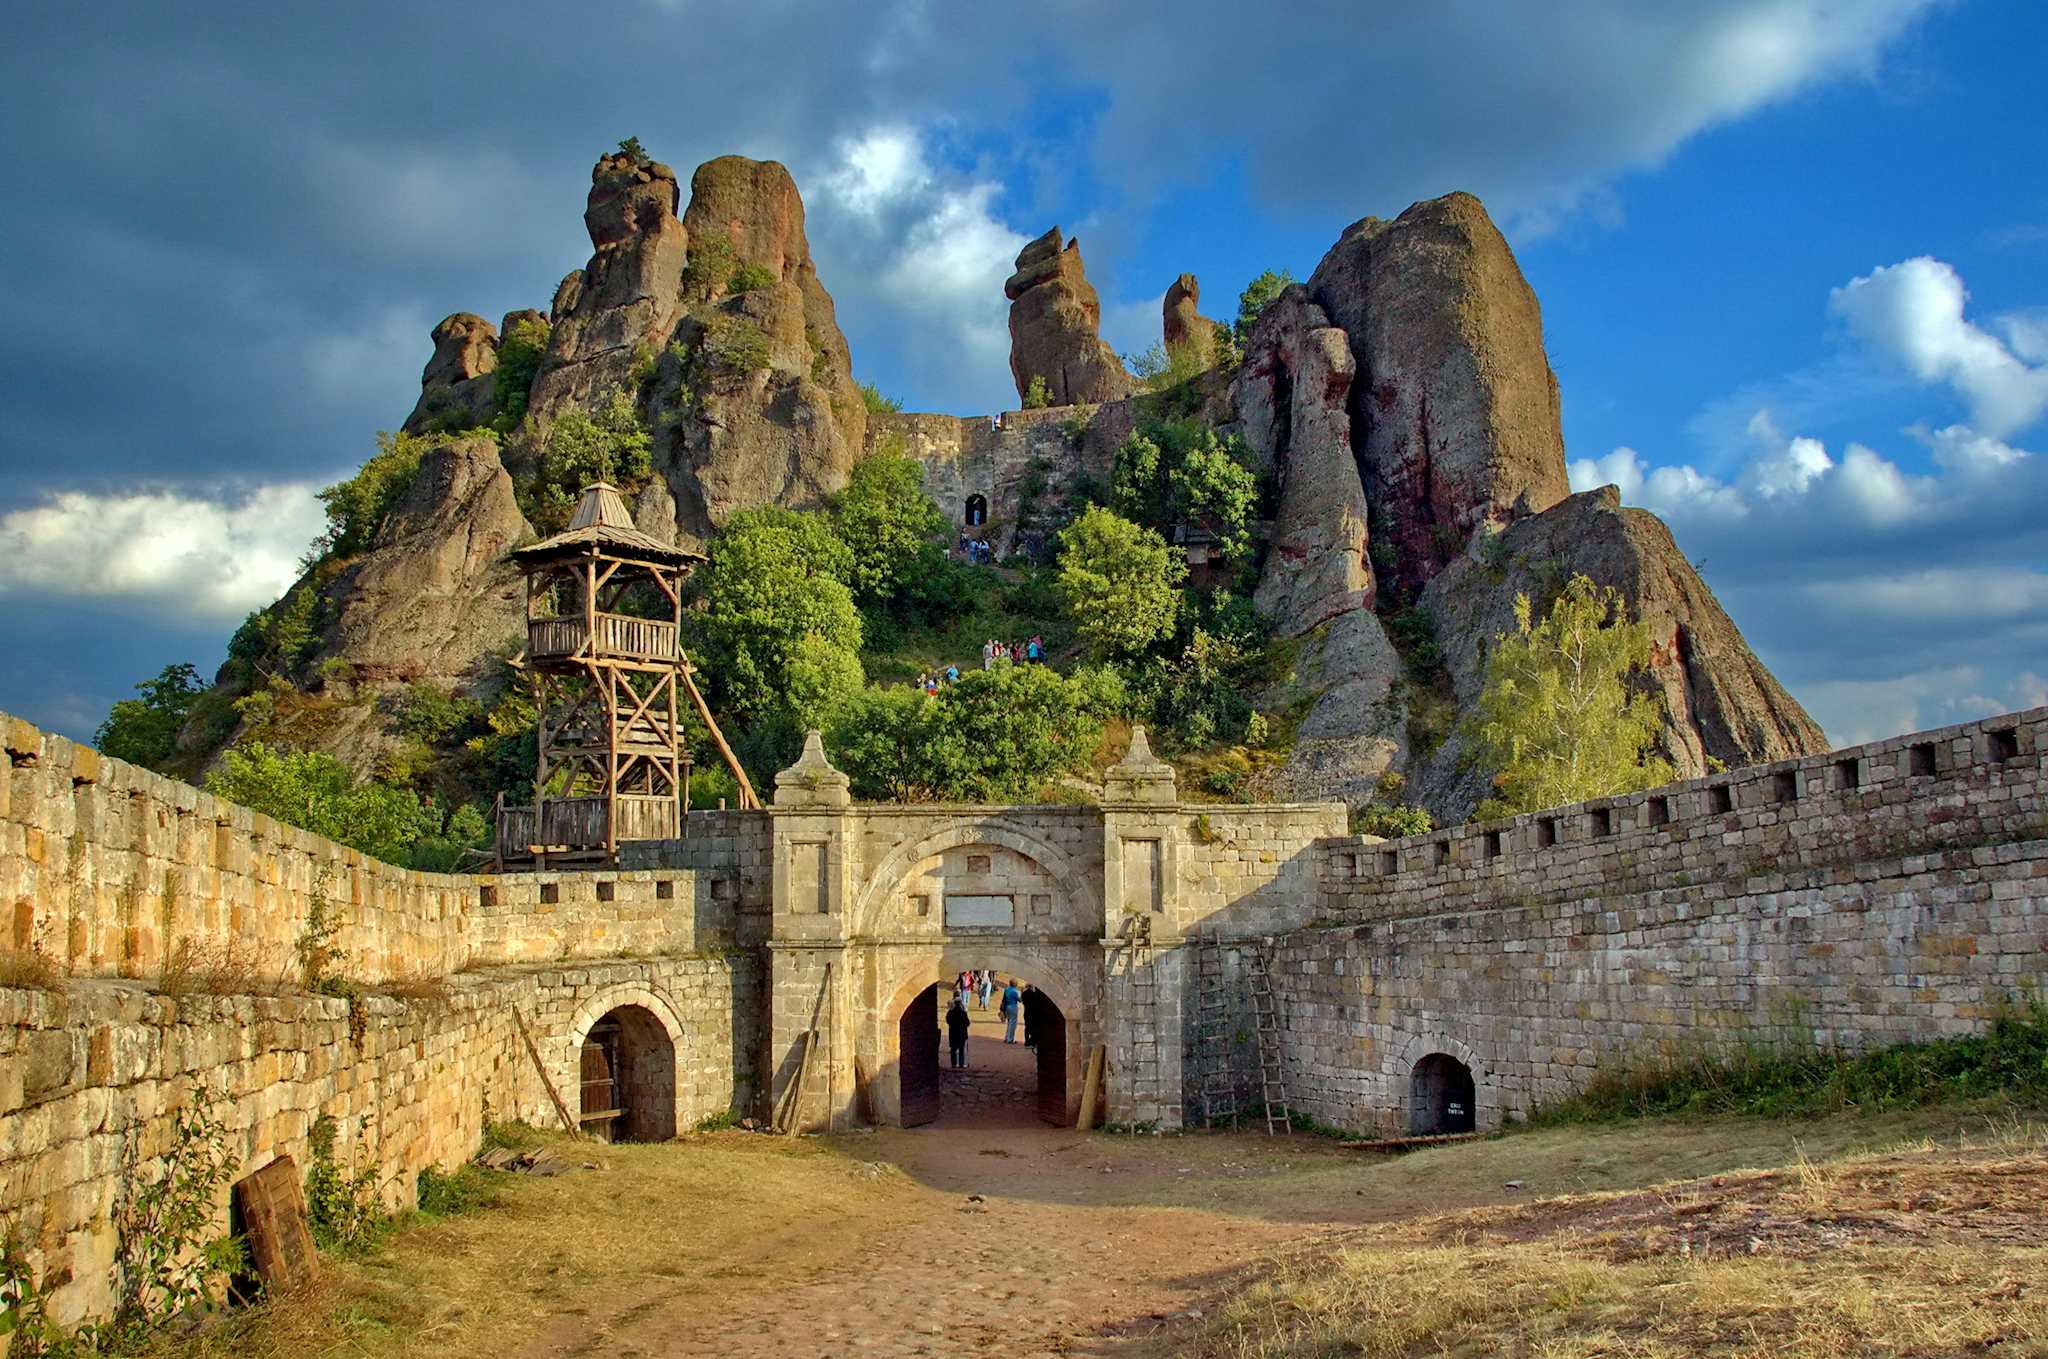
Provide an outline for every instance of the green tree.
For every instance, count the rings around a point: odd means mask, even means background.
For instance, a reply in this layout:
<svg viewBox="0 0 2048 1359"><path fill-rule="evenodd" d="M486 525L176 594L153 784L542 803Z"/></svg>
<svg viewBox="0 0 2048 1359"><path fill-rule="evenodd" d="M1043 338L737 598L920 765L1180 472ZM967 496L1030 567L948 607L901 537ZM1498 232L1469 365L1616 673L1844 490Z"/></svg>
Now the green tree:
<svg viewBox="0 0 2048 1359"><path fill-rule="evenodd" d="M1236 341L1242 346L1260 315L1285 289L1296 282L1290 272L1284 269L1279 271L1265 270L1250 281L1240 295L1238 313L1234 326Z"/></svg>
<svg viewBox="0 0 2048 1359"><path fill-rule="evenodd" d="M593 414L576 408L560 415L541 436L534 479L517 488L520 507L530 521L544 533L557 531L566 525L585 486L602 480L630 493L646 483L652 474L650 434L640 419L634 399L622 390L613 390Z"/></svg>
<svg viewBox="0 0 2048 1359"><path fill-rule="evenodd" d="M1178 610L1178 589L1187 572L1182 555L1154 532L1101 507L1091 507L1062 533L1056 587L1078 635L1099 656L1132 655L1173 632Z"/></svg>
<svg viewBox="0 0 2048 1359"><path fill-rule="evenodd" d="M821 516L770 506L737 514L710 546L701 579L702 624L710 650L709 660L725 707L750 721L789 710L794 669L807 664L816 675L818 647L832 648L858 663L863 629L847 580L853 572L852 555Z"/></svg>
<svg viewBox="0 0 2048 1359"><path fill-rule="evenodd" d="M647 164L652 159L645 150L637 136L630 136L618 142L618 151L629 157L637 164Z"/></svg>
<svg viewBox="0 0 2048 1359"><path fill-rule="evenodd" d="M1212 533L1227 556L1242 557L1250 550L1250 528L1260 498L1260 481L1240 436L1219 437L1213 428L1191 421L1150 422L1127 437L1116 453L1112 471L1111 504L1127 518L1165 532L1178 524L1198 526Z"/></svg>
<svg viewBox="0 0 2048 1359"><path fill-rule="evenodd" d="M863 604L893 599L904 590L922 547L944 531L947 521L940 508L924 488L922 465L912 458L881 450L860 460L852 470L847 486L830 500L833 528L852 556L849 583Z"/></svg>
<svg viewBox="0 0 2048 1359"><path fill-rule="evenodd" d="M1051 405L1051 395L1049 387L1042 375L1032 375L1022 397L1022 409L1046 408Z"/></svg>
<svg viewBox="0 0 2048 1359"><path fill-rule="evenodd" d="M412 484L429 443L425 438L402 433L379 432L376 437L379 449L353 477L319 491L329 526L314 545L315 554L345 558L369 549L386 514Z"/></svg>
<svg viewBox="0 0 2048 1359"><path fill-rule="evenodd" d="M208 689L191 664L169 664L153 678L135 686L141 697L118 700L95 733L94 744L103 754L162 772L176 751L178 733L187 721L194 701Z"/></svg>
<svg viewBox="0 0 2048 1359"><path fill-rule="evenodd" d="M1600 588L1585 576L1576 574L1539 624L1526 595L1516 595L1517 631L1499 636L1490 658L1473 728L1478 757L1497 771L1492 779L1498 794L1480 806L1481 816L1501 816L1652 787L1674 777L1670 762L1654 754L1661 718L1659 700L1631 683L1631 675L1648 664L1650 641L1648 625L1629 622L1625 597L1613 587Z"/></svg>
<svg viewBox="0 0 2048 1359"><path fill-rule="evenodd" d="M547 348L552 330L545 320L525 317L513 324L501 341L498 353L498 365L493 374L493 398L497 414L493 425L501 432L508 433L518 428L526 413L531 387Z"/></svg>
<svg viewBox="0 0 2048 1359"><path fill-rule="evenodd" d="M440 835L443 819L438 809L408 790L358 778L339 761L323 753L277 751L258 741L226 750L218 767L206 777L206 788L213 794L398 865L405 865L421 839Z"/></svg>

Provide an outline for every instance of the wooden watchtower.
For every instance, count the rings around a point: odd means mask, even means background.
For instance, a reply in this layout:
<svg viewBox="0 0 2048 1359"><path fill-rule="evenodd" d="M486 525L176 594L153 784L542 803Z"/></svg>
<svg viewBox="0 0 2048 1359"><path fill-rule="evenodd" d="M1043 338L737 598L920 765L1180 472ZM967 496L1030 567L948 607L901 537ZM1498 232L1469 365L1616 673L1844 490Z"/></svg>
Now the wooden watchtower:
<svg viewBox="0 0 2048 1359"><path fill-rule="evenodd" d="M680 640L682 581L702 557L637 531L616 488L601 482L585 488L567 530L511 553L525 575L527 635L523 666L536 677L540 712L534 805L499 808L499 859L530 856L539 861L612 861L622 841L665 839L681 835L690 763L682 733L680 694L686 692L738 782L741 808L759 808L760 802L696 686Z"/></svg>

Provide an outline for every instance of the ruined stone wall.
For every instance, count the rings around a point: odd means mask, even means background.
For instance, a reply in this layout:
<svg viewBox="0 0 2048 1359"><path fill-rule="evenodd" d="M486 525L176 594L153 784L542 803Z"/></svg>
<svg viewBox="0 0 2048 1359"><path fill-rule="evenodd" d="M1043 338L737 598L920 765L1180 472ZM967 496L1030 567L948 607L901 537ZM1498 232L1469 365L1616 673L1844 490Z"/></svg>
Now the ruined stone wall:
<svg viewBox="0 0 2048 1359"><path fill-rule="evenodd" d="M1084 477L1107 484L1114 450L1132 426L1127 402L1116 402L1097 407L1065 407L1006 412L999 417L960 417L919 413L901 413L872 417L867 427L867 452L896 444L925 467L925 486L953 526L954 538L963 530L987 538L999 558L1020 552L1028 555L1048 546L1042 540L1053 511ZM967 500L977 493L989 501L986 529L966 529Z"/></svg>
<svg viewBox="0 0 2048 1359"><path fill-rule="evenodd" d="M0 714L0 900L6 911L4 943L15 950L40 950L68 975L156 979L183 942L216 959L232 949L239 965L269 980L298 979L295 949L316 909L336 924L337 974L374 985L509 963L678 953L748 941L742 916L766 913L770 826L764 813L692 813L690 838L635 847L634 871L496 876L422 873L402 869Z"/></svg>
<svg viewBox="0 0 2048 1359"><path fill-rule="evenodd" d="M1482 1128L1578 1089L1596 1069L1753 1038L1850 1047L1978 1030L2005 998L2041 983L2048 972L2048 811L2043 798L2042 752L2048 747L2048 708L2034 710L1516 818L1387 843L1346 836L1325 843L1321 922L1284 939L1275 954L1296 1107L1336 1127L1407 1130L1409 1074L1421 1056L1444 1051L1472 1068Z"/></svg>
<svg viewBox="0 0 2048 1359"><path fill-rule="evenodd" d="M579 1047L592 1022L619 1004L649 1008L675 1040L676 1126L752 1104L762 1002L760 966L754 954L570 965L462 976L406 999L369 995L352 1001L309 995L164 996L131 981L72 981L59 990L0 989L0 1222L23 1230L37 1277L59 1282L53 1307L67 1326L111 1308L120 1205L131 1181L160 1176L173 1113L202 1087L218 1097L237 1179L284 1153L308 1164L307 1133L322 1114L338 1120L338 1159L375 1170L378 1196L389 1207L410 1205L421 1168L458 1166L477 1149L485 1117L556 1127L556 1114L515 1025L515 1010L533 1035L556 1091L576 1111Z"/></svg>

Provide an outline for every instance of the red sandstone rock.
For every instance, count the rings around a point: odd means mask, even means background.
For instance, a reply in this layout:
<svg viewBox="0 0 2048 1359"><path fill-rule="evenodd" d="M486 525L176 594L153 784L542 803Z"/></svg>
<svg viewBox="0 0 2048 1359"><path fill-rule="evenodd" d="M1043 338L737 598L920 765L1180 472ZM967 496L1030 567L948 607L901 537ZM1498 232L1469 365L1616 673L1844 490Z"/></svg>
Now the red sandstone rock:
<svg viewBox="0 0 2048 1359"><path fill-rule="evenodd" d="M1192 345L1205 366L1212 360L1217 322L1199 314L1199 282L1193 273L1182 273L1165 293L1162 303L1162 344L1170 354Z"/></svg>
<svg viewBox="0 0 2048 1359"><path fill-rule="evenodd" d="M1131 393L1132 381L1113 351L1099 336L1100 306L1098 295L1086 278L1077 239L1064 245L1057 225L1022 249L1016 260L1016 271L1005 283L1005 296L1010 299L1011 369L1020 400L1028 393L1033 377L1044 380L1051 405L1059 406L1115 400Z"/></svg>
<svg viewBox="0 0 2048 1359"><path fill-rule="evenodd" d="M490 375L495 371L500 333L483 317L461 311L444 318L430 333L435 349L422 373L422 394L401 429L414 434L439 424L448 427L468 427L489 417L494 385Z"/></svg>

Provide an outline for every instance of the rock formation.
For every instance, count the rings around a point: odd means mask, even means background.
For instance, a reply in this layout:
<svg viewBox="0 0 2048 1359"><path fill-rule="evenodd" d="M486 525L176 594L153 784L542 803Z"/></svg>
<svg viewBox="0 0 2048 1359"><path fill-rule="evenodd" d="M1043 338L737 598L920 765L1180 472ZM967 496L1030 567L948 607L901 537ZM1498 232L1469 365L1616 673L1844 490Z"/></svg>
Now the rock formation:
<svg viewBox="0 0 2048 1359"><path fill-rule="evenodd" d="M1289 635L1299 635L1348 610L1372 610L1375 596L1373 570L1368 554L1368 503L1352 451L1350 401L1355 372L1348 337L1295 285L1267 307L1253 329L1232 394L1246 443L1263 465L1272 468L1279 491L1279 506L1255 603Z"/></svg>
<svg viewBox="0 0 2048 1359"><path fill-rule="evenodd" d="M1019 252L1013 274L1005 284L1005 295L1010 301L1011 369L1020 400L1027 395L1033 378L1043 379L1053 406L1112 401L1131 393L1132 381L1115 354L1099 336L1100 306L1098 295L1086 278L1077 239L1063 244L1057 225Z"/></svg>
<svg viewBox="0 0 2048 1359"><path fill-rule="evenodd" d="M1358 375L1352 400L1358 458L1369 501L1384 519L1403 581L1418 588L1458 552L1482 524L1496 526L1555 504L1568 493L1556 385L1543 344L1540 308L1505 242L1476 197L1458 193L1414 205L1390 223L1369 217L1349 227L1309 278L1308 294L1350 338Z"/></svg>
<svg viewBox="0 0 2048 1359"><path fill-rule="evenodd" d="M1456 194L1413 206L1391 223L1368 218L1347 229L1307 282L1275 299L1256 325L1231 396L1246 443L1272 466L1281 494L1256 601L1282 634L1304 639L1291 685L1266 697L1269 704L1313 700L1288 761L1267 792L1368 801L1382 769L1406 775L1406 799L1426 805L1440 822L1463 819L1487 792L1484 772L1463 768L1464 743L1450 719L1477 700L1491 638L1512 627L1517 592L1543 603L1575 573L1618 587L1658 640L1650 677L1665 701L1664 750L1683 777L1705 773L1709 757L1734 765L1823 750L1822 731L1762 667L1654 515L1620 508L1612 488L1570 498L1557 407L1536 299L1478 200ZM1432 632L1444 668L1424 662L1418 628ZM1396 648L1382 620L1397 614L1406 655Z"/></svg>
<svg viewBox="0 0 2048 1359"><path fill-rule="evenodd" d="M1199 282L1193 273L1182 273L1165 293L1162 304L1162 342L1169 355L1191 346L1204 367L1213 359L1217 322L1199 314Z"/></svg>
<svg viewBox="0 0 2048 1359"><path fill-rule="evenodd" d="M631 387L638 357L663 345L681 312L678 291L689 237L677 213L679 190L672 168L619 153L601 157L593 169L584 220L594 251L589 262L558 289L550 345L533 384L528 411L544 421L574 406L589 405L611 388Z"/></svg>
<svg viewBox="0 0 2048 1359"><path fill-rule="evenodd" d="M1432 618L1461 710L1469 710L1484 686L1485 655L1492 638L1515 628L1515 595L1527 594L1540 610L1575 573L1622 592L1634 617L1648 624L1653 644L1648 679L1662 700L1665 716L1662 744L1683 777L1705 773L1709 755L1732 767L1776 760L1827 749L1824 733L1749 649L1737 628L1676 545L1667 527L1650 511L1621 507L1615 486L1574 494L1546 512L1514 522L1479 554L1468 554L1448 564L1422 593L1421 604ZM1435 761L1433 783L1453 787L1461 746L1455 733ZM1457 790L1475 800L1488 790L1475 780Z"/></svg>
<svg viewBox="0 0 2048 1359"><path fill-rule="evenodd" d="M719 262L717 271L693 265L683 284L685 312L654 374L649 414L656 435L655 462L674 498L674 534L699 542L738 511L768 503L810 508L844 483L863 446L866 412L853 378L848 347L808 251L802 199L782 164L724 156L697 169L683 222L693 242L692 260Z"/></svg>
<svg viewBox="0 0 2048 1359"><path fill-rule="evenodd" d="M321 641L322 655L346 659L351 702L337 728L322 739L323 747L361 768L371 767L386 741L375 696L419 679L444 688L470 687L479 677L479 660L518 634L523 606L521 575L506 554L534 534L515 502L512 482L489 439L445 443L424 455L415 479L384 522L370 551L353 561L322 589L324 613L333 619Z"/></svg>
<svg viewBox="0 0 2048 1359"><path fill-rule="evenodd" d="M468 428L489 418L494 390L493 372L497 366L500 333L483 317L460 311L441 320L430 334L435 348L422 374L422 394L401 428L415 434L436 428Z"/></svg>

